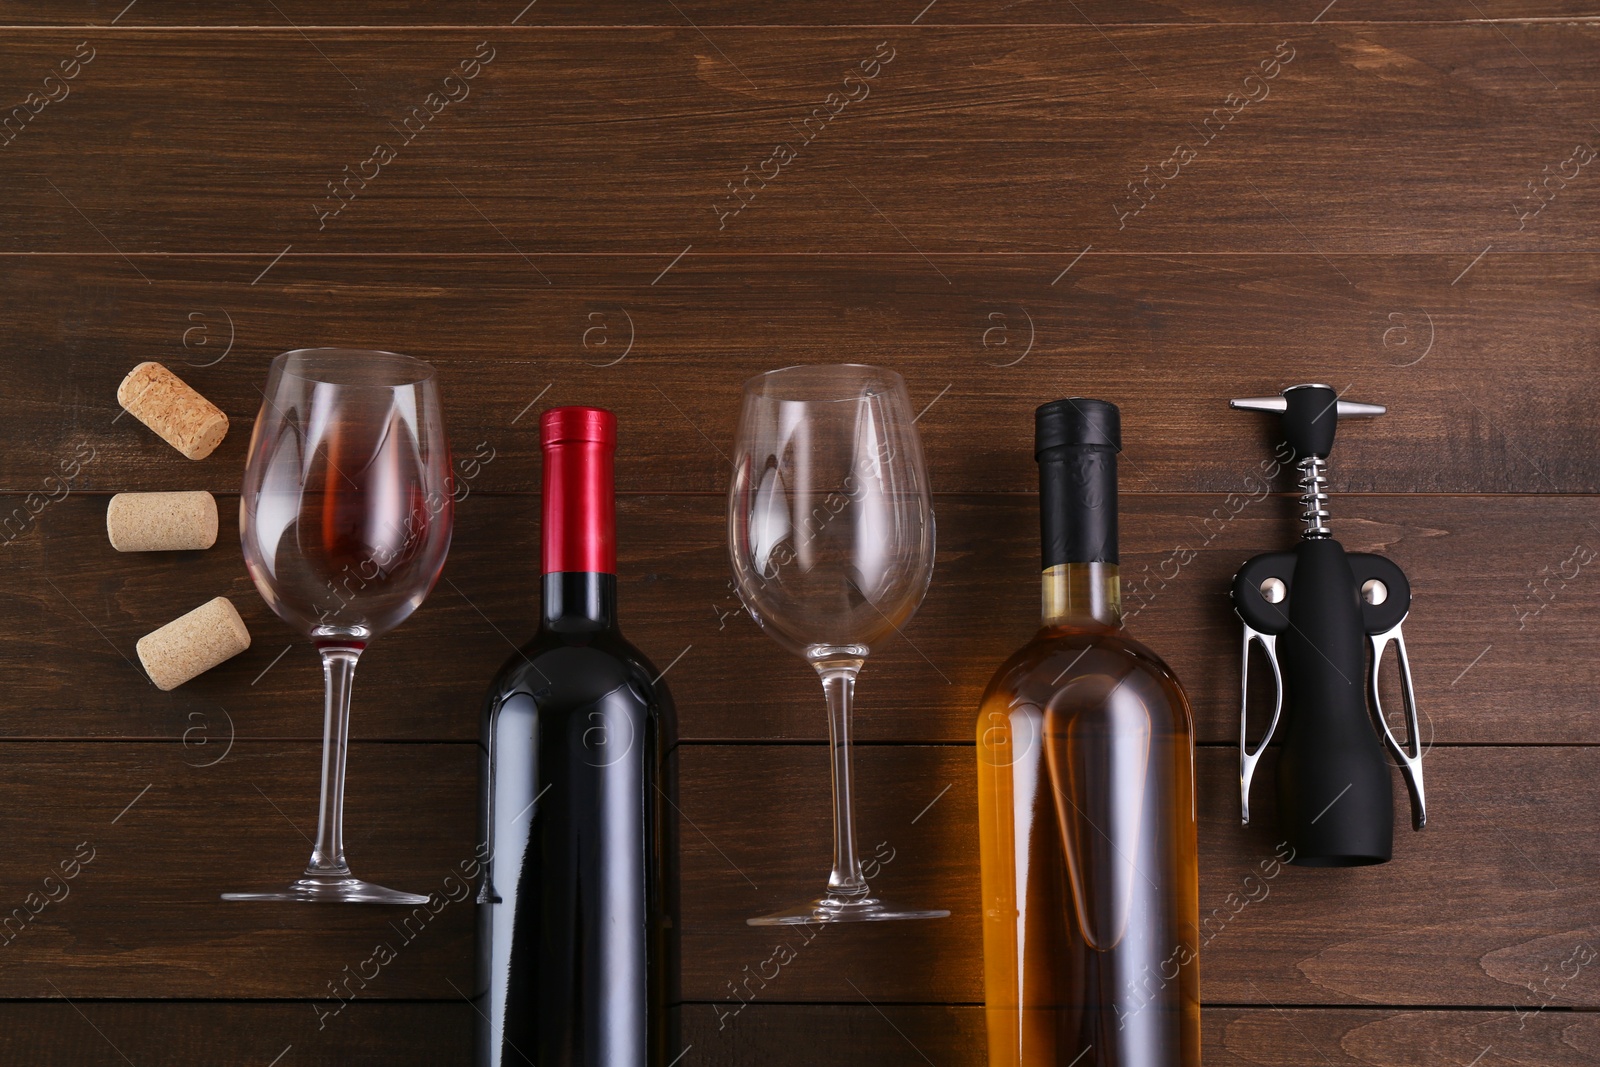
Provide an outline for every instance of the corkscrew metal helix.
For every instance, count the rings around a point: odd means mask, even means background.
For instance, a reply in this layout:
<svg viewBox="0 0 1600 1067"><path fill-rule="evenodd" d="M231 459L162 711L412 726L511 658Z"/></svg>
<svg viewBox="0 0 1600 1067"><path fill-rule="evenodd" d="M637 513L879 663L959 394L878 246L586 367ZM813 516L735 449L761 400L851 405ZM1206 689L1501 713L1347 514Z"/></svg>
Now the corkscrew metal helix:
<svg viewBox="0 0 1600 1067"><path fill-rule="evenodd" d="M1267 745L1283 725L1277 774L1280 824L1298 865L1332 867L1384 863L1392 857L1393 807L1384 746L1398 763L1410 795L1414 830L1426 824L1421 743L1409 661L1401 625L1410 609L1410 586L1401 568L1380 555L1347 552L1330 534L1326 468L1339 419L1382 416L1384 406L1343 401L1330 386L1310 384L1286 388L1280 396L1231 400L1230 408L1279 414L1296 465L1303 502L1301 541L1291 551L1266 553L1248 560L1233 579L1232 602L1244 625L1241 689L1240 776L1243 824L1250 823L1250 784ZM1250 651L1253 643L1265 654L1274 682L1273 710L1264 736L1252 747L1248 737ZM1386 722L1379 693L1379 668L1389 644L1395 646L1408 740L1402 745Z"/></svg>

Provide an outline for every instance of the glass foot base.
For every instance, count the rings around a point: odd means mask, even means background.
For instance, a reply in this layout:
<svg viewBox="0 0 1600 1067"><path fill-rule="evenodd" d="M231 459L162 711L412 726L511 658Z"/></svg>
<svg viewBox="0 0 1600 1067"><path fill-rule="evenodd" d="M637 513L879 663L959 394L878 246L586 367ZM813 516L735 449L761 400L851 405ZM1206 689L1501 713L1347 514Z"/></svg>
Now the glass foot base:
<svg viewBox="0 0 1600 1067"><path fill-rule="evenodd" d="M794 908L748 919L747 925L756 926L808 925L815 923L843 923L940 918L949 916L950 911L942 909L920 910L893 907L871 895L852 898L824 897Z"/></svg>
<svg viewBox="0 0 1600 1067"><path fill-rule="evenodd" d="M426 904L429 898L417 894L393 890L351 877L306 876L296 880L285 887L255 891L222 893L220 898L227 901L263 902Z"/></svg>

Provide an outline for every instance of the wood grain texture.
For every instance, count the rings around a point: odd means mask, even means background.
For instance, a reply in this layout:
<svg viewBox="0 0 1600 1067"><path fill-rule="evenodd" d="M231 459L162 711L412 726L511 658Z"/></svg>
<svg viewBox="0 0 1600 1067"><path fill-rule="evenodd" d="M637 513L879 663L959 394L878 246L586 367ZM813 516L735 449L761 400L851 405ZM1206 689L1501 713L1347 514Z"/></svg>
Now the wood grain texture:
<svg viewBox="0 0 1600 1067"><path fill-rule="evenodd" d="M1270 866L1277 838L1267 790L1262 824L1239 827L1236 754L1214 747L1199 752L1202 996L1209 1003L1256 1005L1435 1005L1593 1007L1600 1005L1600 964L1576 965L1584 945L1600 952L1600 911L1591 874L1600 855L1592 831L1592 795L1585 783L1600 770L1600 754L1591 748L1435 749L1428 758L1430 824L1422 833L1397 828L1394 861L1378 868L1333 871ZM852 1000L846 977L874 1002L982 1003L974 752L971 747L867 747L857 753L861 839L866 853L883 856L874 889L905 907L949 907L950 919L860 928L824 928L812 938L742 926L743 919L814 896L829 856L826 752L822 747L682 747L684 851L684 998L721 999L727 1012L743 1001ZM784 942L796 958L780 969L766 963ZM1396 781L1396 810L1405 810Z"/></svg>
<svg viewBox="0 0 1600 1067"><path fill-rule="evenodd" d="M210 767L176 744L0 743L14 799L0 823L9 858L0 874L0 918L15 917L0 948L0 996L297 998L333 1011L346 981L359 1000L454 999L472 983L472 912L452 871L473 854L475 745L357 744L350 763L349 852L357 873L386 884L440 894L435 916L389 908L308 908L220 903L216 893L286 879L304 862L314 818L317 748L313 743L245 742ZM1286 868L1262 875L1275 841L1269 802L1260 825L1238 828L1234 756L1217 748L1200 752L1203 996L1223 1004L1464 1005L1559 1009L1600 1007L1596 967L1562 968L1578 948L1600 939L1600 908L1591 883L1597 852L1587 785L1600 770L1600 754L1591 748L1436 748L1427 762L1434 816L1424 833L1400 832L1394 861L1383 869L1329 872ZM865 746L858 753L861 839L877 862L875 886L893 900L951 909L948 920L780 933L745 926L744 919L812 895L821 887L828 851L826 751L818 745L681 746L675 752L681 780L683 996L718 1004L731 1023L744 1014L740 1002L850 1002L848 979L873 1003L981 1003L973 752L971 746ZM763 966L780 942L790 943L796 959L779 969ZM60 865L81 851L93 857L63 883ZM381 943L397 956L382 968L368 963Z"/></svg>
<svg viewBox="0 0 1600 1067"><path fill-rule="evenodd" d="M169 1067L211 1067L219 1063L263 1064L289 1048L295 1064L317 1067L381 1064L385 1067L468 1067L472 1010L466 1003L407 1003L355 1002L339 1020L319 1030L301 1003L224 1004L145 1001L67 1003L55 1002L0 1002L0 1051L10 1061L38 1067L125 1067L126 1062L158 1062ZM1592 1064L1600 1021L1593 1012L1548 1011L1523 1017L1509 1012L1272 1009L1206 1008L1202 1028L1205 1062L1216 1067L1297 1067L1308 1062L1369 1067L1407 1067L1419 1063L1466 1063L1488 1048L1480 1063L1500 1067L1535 1063L1563 1067ZM681 1009L685 1045L682 1067L788 1067L802 1048L808 1062L870 1063L875 1067L985 1067L982 1009L972 1006L857 1005L752 1005L737 1023L719 1028L713 1005L690 1005Z"/></svg>
<svg viewBox="0 0 1600 1067"><path fill-rule="evenodd" d="M532 30L137 31L100 34L65 98L39 106L0 153L13 180L0 214L0 248L9 251L253 254L355 252L655 253L661 266L681 252L1046 252L1066 263L1089 244L1102 252L1444 253L1463 266L1480 252L1592 250L1600 208L1589 163L1552 178L1555 201L1524 226L1514 204L1591 138L1600 76L1592 57L1600 27L1577 21L1511 25L1300 27L720 29L715 43L693 28ZM13 35L0 48L0 65L18 71L17 100L76 52L87 32ZM444 80L475 55L493 59L469 84ZM1275 54L1293 58L1269 81L1256 80ZM777 144L789 144L794 158L762 168ZM1132 181L1150 205L1133 217Z"/></svg>
<svg viewBox="0 0 1600 1067"><path fill-rule="evenodd" d="M896 0L892 2L856 3L826 0L800 5L754 5L742 0L685 0L675 3L633 0L503 0L493 5L441 7L426 0L361 0L332 7L303 0L281 0L269 12L242 0L188 0L130 5L124 0L70 0L44 9L10 0L0 5L0 27L65 26L103 27L113 21L120 28L191 26L225 27L252 26L281 29L285 26L478 27L484 28L573 26L638 27L804 26L993 24L1088 25L1106 26L1173 23L1328 24L1375 22L1463 22L1593 18L1600 9L1586 0L1523 0L1495 3L1487 14L1468 0L1341 0L1335 5L1322 0L1270 7L1244 0L1080 0L1065 6L1044 0L1015 0L1001 8L974 0Z"/></svg>
<svg viewBox="0 0 1600 1067"><path fill-rule="evenodd" d="M983 1064L972 719L980 688L1037 617L1032 406L1061 395L1101 395L1124 406L1123 563L1133 626L1188 682L1199 736L1206 1062L1214 1064L1577 1064L1600 1058L1600 968L1570 964L1600 938L1594 883L1596 589L1587 556L1600 546L1600 375L1595 375L1600 203L1588 154L1600 141L1600 7L1583 0L1294 0L1035 0L755 5L732 0L275 3L0 0L0 262L6 293L0 381L0 766L6 767L0 843L0 1061L34 1064L465 1064L471 1055L472 905L453 901L427 920L393 910L224 905L216 893L285 879L304 862L315 812L319 676L311 653L264 608L237 557L236 495L268 359L309 343L402 349L438 364L464 493L446 577L414 619L366 653L356 689L348 845L358 874L404 888L454 893L445 876L472 851L481 687L536 619L540 408L594 402L619 412L624 625L669 676L681 709L685 1057L676 1067ZM907 375L938 491L940 559L930 596L904 636L873 655L859 692L861 832L891 899L951 907L948 921L822 932L769 980L774 935L742 920L817 892L828 853L824 724L814 679L754 628L727 585L722 499L740 380L776 365L843 360L887 363ZM1336 536L1401 563L1417 591L1409 635L1429 751L1430 829L1399 833L1394 863L1367 871L1261 871L1276 839L1263 771L1258 826L1236 825L1237 632L1224 589L1241 560L1292 537L1292 501L1267 494L1273 428L1224 404L1311 379L1392 408L1389 417L1342 430L1332 466ZM172 693L156 693L132 662L137 637L218 593L232 597L256 635L249 652ZM115 383L144 359L163 361L229 412L234 428L213 458L190 464L116 409ZM219 546L207 553L120 557L104 542L104 501L112 491L200 488L222 494ZM400 951L345 1009L335 991L383 942ZM782 142L796 158L742 186ZM469 86L443 79L489 51ZM823 123L830 92L858 97ZM861 60L894 54L863 83Z"/></svg>
<svg viewBox="0 0 1600 1067"><path fill-rule="evenodd" d="M186 739L195 752L228 738L320 738L320 670L311 648L270 612L253 588L238 552L236 497L221 497L219 544L205 553L117 554L105 541L103 495L77 494L46 508L19 538L0 548L0 614L18 622L0 629L0 661L19 664L0 712L0 733L13 737ZM1337 500L1335 530L1349 550L1386 553L1408 571L1416 599L1407 632L1425 735L1433 743L1593 743L1592 694L1600 683L1600 579L1580 560L1600 547L1590 498L1361 496ZM730 586L721 495L625 496L620 503L621 600L624 629L669 676L679 707L681 737L694 740L824 740L827 722L815 676L758 630ZM904 632L873 655L858 687L857 732L862 740L972 742L977 703L992 673L1037 628L1037 505L1033 496L938 496L939 552L929 597ZM486 680L538 626L538 498L473 493L458 506L455 538L443 578L419 613L364 654L355 689L354 737L375 740L475 740ZM1228 744L1237 740L1239 626L1227 594L1232 575L1246 558L1293 541L1294 499L1140 494L1122 499L1121 531L1125 602L1132 632L1167 659L1187 685L1202 742ZM253 633L250 650L169 694L156 692L137 668L133 644L145 633L217 594L229 596Z"/></svg>
<svg viewBox="0 0 1600 1067"><path fill-rule="evenodd" d="M28 1064L32 1067L125 1067L129 1064L162 1064L166 1067L213 1067L217 1064L268 1064L279 1055L278 1067L293 1063L301 1067L441 1067L472 1062L472 1008L464 1003L378 1003L356 1000L337 1018L318 1028L316 1015L303 1003L173 1003L153 1000L77 1001L69 1004L61 1000L0 1003L0 1056L9 1064Z"/></svg>
<svg viewBox="0 0 1600 1067"><path fill-rule="evenodd" d="M616 410L623 428L617 478L623 491L724 492L742 380L765 369L797 363L863 359L900 368L918 410L935 491L1033 492L1032 408L1062 395L1100 396L1123 405L1122 491L1250 491L1248 479L1272 468L1274 420L1226 409L1229 397L1269 394L1296 381L1328 381L1351 397L1388 403L1390 415L1344 428L1330 463L1333 492L1600 492L1600 467L1588 442L1600 439L1600 255L1486 257L1453 286L1472 256L1345 257L1337 267L1316 256L1087 256L1052 287L1071 257L945 257L936 268L918 255L685 258L651 286L672 257L540 257L538 270L519 257L303 257L292 251L252 285L272 259L138 257L148 284L117 256L4 258L13 317L0 345L8 375L0 406L17 446L0 451L0 488L34 492L82 447L95 453L73 485L98 490L203 488L236 493L270 358L287 349L325 344L399 349L437 364L460 476L474 492L539 490L537 411L561 403L598 403ZM115 405L117 383L142 360L162 361L224 410L233 421L226 441L204 462L187 461Z"/></svg>
<svg viewBox="0 0 1600 1067"><path fill-rule="evenodd" d="M323 1027L307 1004L299 1003L246 1003L131 1001L77 1001L70 1004L60 1001L0 1003L0 1057L7 1063L44 1067L126 1067L129 1063L170 1067L217 1067L224 1064L264 1067L280 1056L276 1067L465 1067L471 1063L472 1008L467 1003L383 1003L357 1000Z"/></svg>
<svg viewBox="0 0 1600 1067"><path fill-rule="evenodd" d="M445 879L474 854L477 748L470 745L355 745L349 759L346 836L349 861L362 878L441 898L433 907L324 907L222 902L219 893L284 884L304 869L316 823L319 745L236 743L219 763L216 748L170 744L2 744L10 800L0 820L8 857L0 874L0 995L11 997L145 997L302 998L336 1011L341 997L450 999L472 982L473 915L459 882ZM380 967L373 960L378 945L387 944L396 958ZM86 842L76 877L63 879Z"/></svg>
<svg viewBox="0 0 1600 1067"><path fill-rule="evenodd" d="M1351 1063L1369 1067L1408 1067L1412 1064L1468 1064L1481 1054L1480 1065L1541 1064L1550 1067L1573 1067L1594 1063L1600 1024L1596 1014L1556 1011L1520 1016L1512 1011L1340 1011L1333 1009L1205 1008L1202 1019L1203 1058L1214 1067L1326 1067ZM751 1005L735 1024L718 1029L714 1007L685 1006L683 1034L703 1067L774 1067L795 1062L789 1050L801 1045L812 1062L868 1062L879 1067L984 1067L987 1061L981 1008L974 1006L861 1005L852 1006Z"/></svg>
<svg viewBox="0 0 1600 1067"><path fill-rule="evenodd" d="M1509 1011L1463 1011L1459 1012L1212 1008L1202 1012L1203 1061L1212 1067L1300 1067L1307 1064L1407 1067L1424 1063L1468 1064L1481 1055L1477 1063L1497 1067L1531 1064L1565 1067L1592 1064L1600 1035L1600 1020L1595 1014L1551 1011L1521 1017ZM684 1008L684 1038L695 1050L684 1062L714 1067L778 1067L797 1062L791 1050L803 1047L809 1063L870 1063L878 1067L984 1067L987 1061L981 1008L971 1006L866 1005L800 1007L751 1005L737 1023L718 1029L714 1008L692 1006Z"/></svg>

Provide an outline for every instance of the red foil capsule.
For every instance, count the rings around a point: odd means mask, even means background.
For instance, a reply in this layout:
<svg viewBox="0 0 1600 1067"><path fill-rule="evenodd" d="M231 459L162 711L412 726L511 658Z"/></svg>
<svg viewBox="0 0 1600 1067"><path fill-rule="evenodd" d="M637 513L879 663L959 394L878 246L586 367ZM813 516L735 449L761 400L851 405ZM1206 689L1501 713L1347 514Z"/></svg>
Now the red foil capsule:
<svg viewBox="0 0 1600 1067"><path fill-rule="evenodd" d="M614 574L616 569L614 458L617 419L611 411L592 407L570 406L548 410L540 419L544 464L543 485L542 564L544 573L578 572Z"/></svg>

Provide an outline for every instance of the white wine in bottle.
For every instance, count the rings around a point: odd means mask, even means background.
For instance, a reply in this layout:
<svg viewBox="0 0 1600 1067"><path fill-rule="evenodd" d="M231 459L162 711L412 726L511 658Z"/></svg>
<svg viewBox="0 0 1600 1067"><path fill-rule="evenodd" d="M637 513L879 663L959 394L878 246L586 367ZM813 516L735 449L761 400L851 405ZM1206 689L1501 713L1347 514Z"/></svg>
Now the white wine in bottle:
<svg viewBox="0 0 1600 1067"><path fill-rule="evenodd" d="M1043 625L1036 635L997 671L983 697L976 728L989 1067L1198 1067L1200 1060L1198 888L1191 714L1183 689L1163 660L1123 632L1118 575L1116 465L1121 440L1118 408L1103 401L1074 398L1043 405L1035 415L1041 494Z"/></svg>

